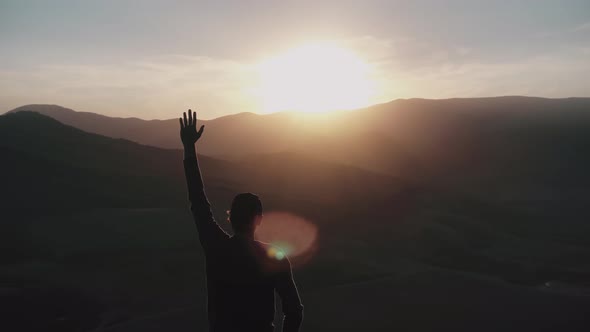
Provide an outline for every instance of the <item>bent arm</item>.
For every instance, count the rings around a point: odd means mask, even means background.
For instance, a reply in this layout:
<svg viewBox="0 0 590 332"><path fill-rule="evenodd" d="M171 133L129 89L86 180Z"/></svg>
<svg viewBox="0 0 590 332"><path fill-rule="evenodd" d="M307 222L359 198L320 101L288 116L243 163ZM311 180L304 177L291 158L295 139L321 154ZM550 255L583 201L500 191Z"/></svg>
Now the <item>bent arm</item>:
<svg viewBox="0 0 590 332"><path fill-rule="evenodd" d="M276 288L277 292L281 298L284 317L283 326L283 332L298 332L303 319L303 306L293 279L291 268L289 262L288 265L285 269L285 271L280 274Z"/></svg>

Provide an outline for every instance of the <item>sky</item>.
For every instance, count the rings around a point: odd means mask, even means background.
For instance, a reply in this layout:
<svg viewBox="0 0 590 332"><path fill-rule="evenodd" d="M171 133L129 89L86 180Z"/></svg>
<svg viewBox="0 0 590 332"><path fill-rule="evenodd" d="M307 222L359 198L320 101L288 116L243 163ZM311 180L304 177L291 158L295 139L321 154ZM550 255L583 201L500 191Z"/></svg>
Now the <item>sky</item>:
<svg viewBox="0 0 590 332"><path fill-rule="evenodd" d="M208 119L243 111L264 113L310 106L320 94L333 101L340 95L346 103L323 102L325 108L361 107L400 98L439 98L520 95L552 97L590 96L590 0L550 1L542 0L520 1L345 1L241 1L127 1L1 0L0 5L0 113L22 105L35 103L58 104L72 109L122 117L171 118L187 108L199 109L199 116ZM349 92L361 85L348 82L358 78L346 68L333 79L317 79L314 75L324 64L314 64L306 75L299 75L297 85L287 78L261 83L260 66L299 47L327 43L352 54L368 68L362 75L366 94L358 95ZM294 75L300 71L291 69L284 75ZM296 98L307 99L306 103L297 102ZM339 66L328 73L339 72Z"/></svg>

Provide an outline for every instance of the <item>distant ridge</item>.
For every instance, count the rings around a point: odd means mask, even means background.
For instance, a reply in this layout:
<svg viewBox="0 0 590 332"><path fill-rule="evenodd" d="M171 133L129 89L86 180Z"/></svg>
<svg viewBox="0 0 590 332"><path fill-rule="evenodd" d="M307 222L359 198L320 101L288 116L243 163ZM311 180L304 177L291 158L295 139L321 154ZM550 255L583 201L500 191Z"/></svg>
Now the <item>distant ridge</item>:
<svg viewBox="0 0 590 332"><path fill-rule="evenodd" d="M137 118L127 118L111 117L89 112L78 112L71 109L56 105L32 104L19 107L7 113L23 111L33 111L53 118L63 123L80 129L85 131L115 138L123 138L143 144L166 148L178 147L176 138L173 139L169 132L174 130L178 120L145 120Z"/></svg>
<svg viewBox="0 0 590 332"><path fill-rule="evenodd" d="M562 98L558 99L517 96L501 97L434 99L400 99L358 110L335 112L328 114L304 114L293 112L284 112L262 115L251 113L240 113L200 122L206 126L207 134L198 147L201 154L235 161L253 155L292 151L303 151L316 157L392 175L421 172L424 167L439 167L467 155L466 149L478 149L470 141L487 147L500 137L525 137L534 131L540 131L552 128L559 131L566 131L572 126L578 127L590 123L590 98ZM150 146L176 149L181 148L178 138L178 120L144 120L136 118L114 118L93 113L79 112L56 105L25 105L9 112L27 110L40 113L85 131L115 138L122 138Z"/></svg>

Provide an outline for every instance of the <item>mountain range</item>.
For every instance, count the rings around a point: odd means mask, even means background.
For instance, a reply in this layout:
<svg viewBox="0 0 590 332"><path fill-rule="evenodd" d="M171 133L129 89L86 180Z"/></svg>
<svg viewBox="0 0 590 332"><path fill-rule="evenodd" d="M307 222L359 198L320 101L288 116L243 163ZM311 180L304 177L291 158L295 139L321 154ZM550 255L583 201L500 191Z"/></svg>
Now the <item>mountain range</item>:
<svg viewBox="0 0 590 332"><path fill-rule="evenodd" d="M449 325L460 331L471 331L483 321L493 321L488 330L520 331L523 325L510 323L522 316L539 318L527 325L573 331L588 313L589 303L590 257L588 198L590 159L584 152L590 141L590 98L550 99L519 97L440 100L400 100L362 110L330 114L307 115L284 113L266 115L238 114L202 122L207 126L198 150L207 190L216 218L227 230L226 209L237 192L251 191L261 195L266 212L283 211L300 217L317 227L317 247L304 258L293 257L296 276L310 313L306 317L306 328L315 332L336 326L341 330L360 330L363 322L371 322L367 329L423 331ZM46 300L48 294L62 302L38 308L23 300L23 311L13 317L45 317L30 324L61 324L59 330L86 331L78 323L114 331L141 331L150 328L191 330L205 322L205 315L194 318L203 296L202 259L188 213L181 152L178 148L178 120L117 119L45 105L28 105L0 116L0 169L2 220L0 278L29 298ZM348 305L364 319L341 325L329 309L347 310ZM362 307L344 299L364 299ZM468 309L472 318L462 315Z"/></svg>
<svg viewBox="0 0 590 332"><path fill-rule="evenodd" d="M588 158L578 152L589 142L588 127L590 120L590 98L553 99L529 97L494 97L436 100L418 99L398 100L360 110L325 114L306 114L287 112L264 115L242 113L200 122L206 126L206 134L199 146L199 152L204 155L230 161L240 161L275 153L297 153L330 162L348 165L410 181L450 179L456 184L467 178L495 183L497 173L503 179L513 178L540 183L555 182L555 174L570 184L573 180L562 177L568 167L582 168L589 163ZM88 132L167 149L180 149L177 119L163 120L143 120L135 118L112 118L92 113L78 112L55 105L26 105L9 112L28 110L49 116L63 123ZM531 168L532 163L544 166Z"/></svg>

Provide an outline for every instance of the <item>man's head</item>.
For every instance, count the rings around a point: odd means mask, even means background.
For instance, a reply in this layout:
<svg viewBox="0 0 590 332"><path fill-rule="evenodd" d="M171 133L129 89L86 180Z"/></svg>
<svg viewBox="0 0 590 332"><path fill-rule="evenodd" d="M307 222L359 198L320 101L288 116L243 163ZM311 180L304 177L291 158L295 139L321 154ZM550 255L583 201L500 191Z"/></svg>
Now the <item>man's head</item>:
<svg viewBox="0 0 590 332"><path fill-rule="evenodd" d="M229 218L235 233L253 233L256 228L261 222L263 209L262 208L262 204L258 196L251 193L242 193L235 196L232 203Z"/></svg>

